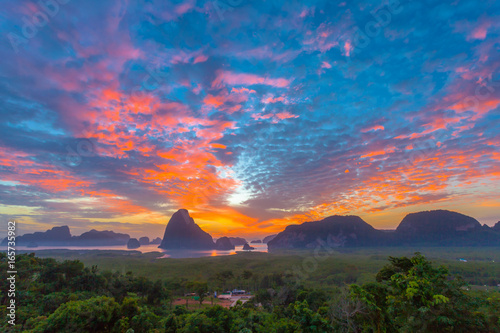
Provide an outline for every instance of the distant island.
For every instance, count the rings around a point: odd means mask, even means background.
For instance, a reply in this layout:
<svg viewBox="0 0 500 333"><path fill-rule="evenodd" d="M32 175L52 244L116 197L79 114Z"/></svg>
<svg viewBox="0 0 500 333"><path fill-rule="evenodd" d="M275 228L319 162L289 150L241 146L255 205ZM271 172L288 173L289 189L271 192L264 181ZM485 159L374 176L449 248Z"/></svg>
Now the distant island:
<svg viewBox="0 0 500 333"><path fill-rule="evenodd" d="M29 233L21 236L16 237L16 245L33 247L42 246L103 246L126 245L130 238L129 234L116 233L112 231L98 231L93 229L78 236L72 236L68 226L61 226L59 227L53 227L52 229L42 232ZM4 238L1 244L6 246L7 242L7 238Z"/></svg>
<svg viewBox="0 0 500 333"><path fill-rule="evenodd" d="M232 245L237 246L242 246L247 243L247 240L243 238L239 237L228 237L228 238L232 244Z"/></svg>
<svg viewBox="0 0 500 333"><path fill-rule="evenodd" d="M268 250L311 248L327 245L331 247L402 246L500 246L500 239L499 222L492 228L486 225L482 226L476 219L459 213L445 210L436 210L408 214L401 222L396 230L388 231L377 230L357 216L332 216L319 221L303 223L299 225L292 225L288 226L272 240L268 242Z"/></svg>
<svg viewBox="0 0 500 333"><path fill-rule="evenodd" d="M128 245L132 238L128 234L118 233L109 230L99 231L93 229L78 236L72 236L68 226L58 226L43 232L28 233L21 236L16 236L16 245L22 246L26 246L31 248L35 248L39 246L78 246L82 247L103 246L117 246ZM160 244L161 239L157 238L150 242L148 237L141 237L139 240L135 239L139 245ZM7 238L3 238L1 245L7 245Z"/></svg>
<svg viewBox="0 0 500 333"><path fill-rule="evenodd" d="M435 210L407 214L395 230L380 230L376 229L357 216L330 216L320 221L306 222L299 225L289 225L280 233L268 236L261 240L252 240L250 244L267 243L269 251L284 249L310 249L327 245L334 248L345 247L415 246L500 246L500 221L492 227L482 225L474 218L455 212L444 210ZM245 250L253 249L243 237L221 237L215 242L210 234L197 225L186 209L181 209L172 215L165 229L163 240L158 237L150 241L149 237L132 238L128 235L107 230L103 231L91 230L78 236L72 236L68 226L55 227L44 232L37 232L16 237L17 245L30 247L45 246L100 246L125 245L130 249L135 249L145 245L158 244L160 249L193 250L216 250L227 251L234 250L236 246L245 246ZM7 245L7 237L1 243Z"/></svg>
<svg viewBox="0 0 500 333"><path fill-rule="evenodd" d="M215 249L217 250L221 250L225 251L229 250L233 250L235 249L235 245L232 244L231 240L227 237L220 237L215 243Z"/></svg>

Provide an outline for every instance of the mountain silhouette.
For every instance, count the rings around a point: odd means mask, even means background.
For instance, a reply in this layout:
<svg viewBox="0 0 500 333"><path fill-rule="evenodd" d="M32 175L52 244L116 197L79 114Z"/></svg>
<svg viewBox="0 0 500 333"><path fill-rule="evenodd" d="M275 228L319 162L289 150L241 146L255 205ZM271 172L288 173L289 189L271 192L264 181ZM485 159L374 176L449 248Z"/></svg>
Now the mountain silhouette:
<svg viewBox="0 0 500 333"><path fill-rule="evenodd" d="M116 233L112 231L98 231L93 229L78 236L72 236L68 226L61 226L59 227L54 227L44 232L29 233L21 236L16 236L16 245L33 247L38 246L100 246L125 245L130 238L130 236L126 234ZM2 242L2 244L7 244L7 237Z"/></svg>
<svg viewBox="0 0 500 333"><path fill-rule="evenodd" d="M160 245L162 240L161 238L157 237L153 239L150 243L152 245Z"/></svg>
<svg viewBox="0 0 500 333"><path fill-rule="evenodd" d="M248 242L243 238L239 237L228 237L228 238L234 246L242 246Z"/></svg>
<svg viewBox="0 0 500 333"><path fill-rule="evenodd" d="M204 249L214 249L215 245L211 236L211 235L202 230L194 221L190 216L188 211L185 209L181 209L173 214L166 227L163 239L159 247L162 249L195 249L199 250Z"/></svg>
<svg viewBox="0 0 500 333"><path fill-rule="evenodd" d="M130 249L135 249L140 247L141 245L139 241L135 238L130 238L127 243L127 248Z"/></svg>
<svg viewBox="0 0 500 333"><path fill-rule="evenodd" d="M16 245L23 246L32 245L36 245L40 246L47 245L61 246L68 245L71 241L72 237L68 226L61 226L55 227L44 232L37 232L16 237ZM2 245L7 244L7 237L2 241Z"/></svg>
<svg viewBox="0 0 500 333"><path fill-rule="evenodd" d="M446 210L434 210L408 214L401 222L395 231L396 237L401 245L421 245L444 246L493 246L500 245L500 235L491 228L487 226L482 226L476 219L460 213Z"/></svg>
<svg viewBox="0 0 500 333"><path fill-rule="evenodd" d="M395 230L377 230L357 216L330 216L320 221L306 222L299 225L288 225L283 232L263 238L263 243L267 242L269 250L284 249L316 248L320 246L339 247L386 246L500 246L500 220L492 227L480 224L476 219L459 213L446 210L434 210L407 214ZM166 227L163 240L156 238L150 242L148 237L141 237L138 241L139 245L158 244L161 249L180 249L203 250L209 249L232 250L236 246L248 244L245 239L238 237L220 237L215 244L211 236L197 225L184 208L173 214ZM131 237L127 234L116 233L108 230L100 231L93 229L78 236L72 236L68 226L60 226L41 232L30 233L16 237L16 245L33 247L40 246L96 246L127 245ZM1 246L7 245L7 237L2 240ZM130 243L134 246L135 240Z"/></svg>
<svg viewBox="0 0 500 333"><path fill-rule="evenodd" d="M272 240L267 243L270 251L277 249L315 248L319 246L338 247L389 246L500 246L500 222L492 228L482 225L474 218L455 212L444 210L435 210L408 214L394 231L384 231L375 229L357 216L332 216L320 221L308 222L297 225L291 225L287 227Z"/></svg>
<svg viewBox="0 0 500 333"><path fill-rule="evenodd" d="M235 246L233 245L228 237L222 237L218 239L217 240L215 244L215 249L220 250L234 250L235 248Z"/></svg>
<svg viewBox="0 0 500 333"><path fill-rule="evenodd" d="M76 246L104 246L125 245L131 237L127 234L117 233L108 230L100 231L93 229L89 231L84 233L79 236L73 236L71 240L71 244Z"/></svg>
<svg viewBox="0 0 500 333"><path fill-rule="evenodd" d="M310 222L306 222L299 225L291 225L286 227L284 231L280 233L273 239L267 243L269 250L278 249L309 248L315 248L322 245L327 245L331 247L373 246L378 246L388 244L388 238L387 233L374 228L357 216L331 216L320 221Z"/></svg>
<svg viewBox="0 0 500 333"><path fill-rule="evenodd" d="M396 231L400 237L405 237L415 241L420 239L434 241L440 240L444 237L447 237L451 234L465 233L466 232L477 231L481 229L481 224L474 218L458 213L445 210L435 210L433 211L426 211L414 213L406 215L397 228Z"/></svg>
<svg viewBox="0 0 500 333"><path fill-rule="evenodd" d="M140 237L139 240L140 245L148 245L150 244L150 240L149 237L143 236L145 237Z"/></svg>

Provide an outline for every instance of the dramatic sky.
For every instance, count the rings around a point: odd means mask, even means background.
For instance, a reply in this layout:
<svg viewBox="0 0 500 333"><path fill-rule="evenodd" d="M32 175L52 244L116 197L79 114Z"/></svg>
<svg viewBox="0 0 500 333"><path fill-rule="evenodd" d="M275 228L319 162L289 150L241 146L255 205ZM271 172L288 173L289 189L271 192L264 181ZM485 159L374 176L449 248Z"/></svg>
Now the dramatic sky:
<svg viewBox="0 0 500 333"><path fill-rule="evenodd" d="M358 215L377 228L394 228L408 212L442 208L461 212L492 226L500 217L500 2L496 0L471 1L348 1L150 0L24 1L2 1L0 63L0 219L17 219L20 233L43 230L59 225L69 225L75 236L89 229L111 229L137 236L161 236L171 214L181 207L189 210L197 223L216 237L226 234L258 237L282 230L284 226L337 214Z"/></svg>

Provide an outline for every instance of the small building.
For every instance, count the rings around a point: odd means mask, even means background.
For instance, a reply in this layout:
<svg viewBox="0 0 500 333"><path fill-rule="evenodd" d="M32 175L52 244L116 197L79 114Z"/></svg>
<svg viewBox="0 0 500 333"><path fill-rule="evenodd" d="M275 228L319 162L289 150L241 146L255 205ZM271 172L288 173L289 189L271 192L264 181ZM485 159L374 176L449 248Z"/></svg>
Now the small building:
<svg viewBox="0 0 500 333"><path fill-rule="evenodd" d="M234 289L232 292L233 295L243 295L247 293L245 292L247 291L243 290Z"/></svg>
<svg viewBox="0 0 500 333"><path fill-rule="evenodd" d="M227 292L225 293L221 293L217 295L217 298L220 299L231 299L232 295L231 292Z"/></svg>

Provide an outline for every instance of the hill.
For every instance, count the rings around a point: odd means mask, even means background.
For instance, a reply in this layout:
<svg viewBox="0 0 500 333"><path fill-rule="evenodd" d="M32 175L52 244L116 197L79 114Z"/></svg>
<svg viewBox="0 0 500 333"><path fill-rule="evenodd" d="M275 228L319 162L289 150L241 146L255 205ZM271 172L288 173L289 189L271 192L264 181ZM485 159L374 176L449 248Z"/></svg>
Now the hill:
<svg viewBox="0 0 500 333"><path fill-rule="evenodd" d="M71 244L75 246L103 246L126 245L130 238L129 234L116 233L112 231L107 230L103 231L98 231L94 229L84 233L79 236L73 236L71 240Z"/></svg>
<svg viewBox="0 0 500 333"><path fill-rule="evenodd" d="M493 246L500 245L500 234L493 229L487 226L483 226L474 218L455 212L444 210L434 210L432 211L426 211L409 214L405 217L397 228L395 233L398 240L402 245L421 245L444 246Z"/></svg>
<svg viewBox="0 0 500 333"><path fill-rule="evenodd" d="M229 250L234 250L235 248L235 246L233 245L228 237L222 237L218 239L217 240L215 244L215 249L220 250L226 251Z"/></svg>
<svg viewBox="0 0 500 333"><path fill-rule="evenodd" d="M320 221L308 222L298 225L290 225L267 244L270 251L277 249L316 248L319 243L331 247L356 247L379 246L500 246L499 222L492 228L482 225L474 218L455 212L444 210L435 210L408 214L401 222L395 231L383 231L375 229L357 216L332 216Z"/></svg>
<svg viewBox="0 0 500 333"><path fill-rule="evenodd" d="M68 226L61 226L59 227L54 227L44 232L29 233L21 236L16 236L16 245L25 246L96 246L125 245L130 238L128 234L115 233L115 232L106 230L104 231L98 231L93 229L78 236L72 236ZM7 244L7 237L2 241L2 245Z"/></svg>
<svg viewBox="0 0 500 333"><path fill-rule="evenodd" d="M233 246L242 246L247 243L246 239L239 237L228 237L228 238Z"/></svg>
<svg viewBox="0 0 500 333"><path fill-rule="evenodd" d="M375 246L387 244L389 238L388 234L374 228L357 216L331 216L320 221L310 222L306 222L299 225L293 225L289 226L268 243L268 250L281 249L308 248L315 248L320 245L327 245L331 247Z"/></svg>
<svg viewBox="0 0 500 333"><path fill-rule="evenodd" d="M50 245L59 246L70 245L72 237L68 226L61 226L59 227L54 227L44 232L40 232L30 233L20 236L16 236L16 245L22 246L33 245ZM2 241L2 245L7 245L7 237Z"/></svg>

